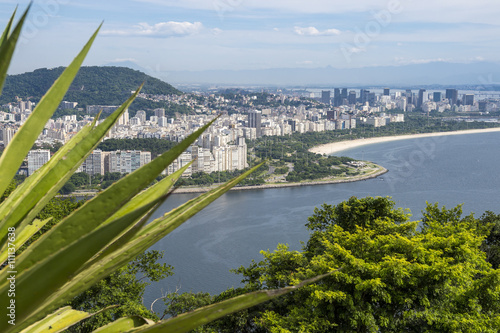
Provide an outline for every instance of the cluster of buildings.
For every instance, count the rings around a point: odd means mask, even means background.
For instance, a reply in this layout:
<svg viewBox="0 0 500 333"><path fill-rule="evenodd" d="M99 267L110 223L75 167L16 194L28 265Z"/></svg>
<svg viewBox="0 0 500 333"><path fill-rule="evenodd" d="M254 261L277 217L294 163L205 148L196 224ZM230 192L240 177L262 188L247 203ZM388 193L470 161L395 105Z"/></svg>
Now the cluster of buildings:
<svg viewBox="0 0 500 333"><path fill-rule="evenodd" d="M255 95L231 94L140 95L139 98L183 105L193 111L191 115L183 114L175 118L166 115L165 109L159 107L151 112L140 110L132 113L126 110L105 138L157 138L179 142L214 118L214 114L222 114L189 150L183 153L165 172L172 173L193 161L186 174L202 171L206 172L239 170L247 167L247 146L244 140L251 140L264 136L283 136L298 133L353 129L360 124L367 124L377 127L393 122L404 122L404 112L419 110L424 112L452 110L457 111L498 111L500 104L497 100L476 100L474 94L464 93L460 95L455 88L444 91L402 90L392 92L388 87L377 92L364 89L358 91L336 88L332 90L323 90L320 97L312 95L308 97L280 93ZM94 151L79 169L89 174L112 172L130 173L151 159L151 154L147 152L126 151L110 152ZM93 115L102 110L106 114L115 110L118 106L104 105L87 105L86 110L88 115L84 117L71 115L49 120L39 138L38 143L66 142L93 119ZM5 146L11 141L14 134L32 112L35 103L19 100L4 106L0 113L0 138ZM77 102L63 102L60 107L66 109L76 108ZM46 159L46 151L34 154L42 161ZM33 159L31 163L36 170L37 162Z"/></svg>
<svg viewBox="0 0 500 333"><path fill-rule="evenodd" d="M447 89L444 91L428 91L425 89L421 89L413 91L411 89L401 90L391 93L390 88L384 88L380 94L366 89L360 89L359 94L354 90L349 90L346 88L335 88L333 93L329 90L321 91L320 103L330 106L346 109L356 109L373 113L396 109L406 112L411 112L416 110L420 110L424 112L436 111L441 112L447 111L464 112L491 112L500 110L500 104L498 99L487 100L489 99L476 100L474 94L466 92L459 95L458 89Z"/></svg>
<svg viewBox="0 0 500 333"><path fill-rule="evenodd" d="M128 173L132 172L151 161L151 153L142 151L118 151L104 152L100 150L94 150L83 163L76 172L84 172L90 175L98 174L103 175L107 172L111 172ZM21 168L20 172L30 176L37 170L50 160L51 156L50 150L42 149L38 149L34 150L30 150L26 159L26 165Z"/></svg>

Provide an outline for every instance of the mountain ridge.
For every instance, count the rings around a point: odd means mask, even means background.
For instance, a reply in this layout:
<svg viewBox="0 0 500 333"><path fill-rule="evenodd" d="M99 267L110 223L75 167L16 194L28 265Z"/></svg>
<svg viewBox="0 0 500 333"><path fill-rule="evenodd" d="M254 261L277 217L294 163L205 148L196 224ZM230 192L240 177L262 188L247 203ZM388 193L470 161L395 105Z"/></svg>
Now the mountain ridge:
<svg viewBox="0 0 500 333"><path fill-rule="evenodd" d="M136 70L124 67L108 66L87 66L81 68L63 100L79 103L79 107L87 105L120 105L144 82L142 92L150 94L182 94L182 92L166 82ZM0 104L3 104L16 101L16 97L24 99L28 98L36 102L41 98L63 71L65 67L58 67L50 69L42 68L21 74L7 76L3 92L0 98Z"/></svg>

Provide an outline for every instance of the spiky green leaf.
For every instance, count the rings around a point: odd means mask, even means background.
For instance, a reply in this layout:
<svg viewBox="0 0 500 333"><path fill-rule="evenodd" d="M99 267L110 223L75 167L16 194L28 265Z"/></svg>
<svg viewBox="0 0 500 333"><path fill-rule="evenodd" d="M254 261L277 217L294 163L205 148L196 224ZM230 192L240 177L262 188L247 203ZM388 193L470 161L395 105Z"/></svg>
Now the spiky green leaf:
<svg viewBox="0 0 500 333"><path fill-rule="evenodd" d="M327 273L304 281L297 285L275 290L262 290L235 297L225 301L207 306L178 316L151 326L144 326L134 332L149 332L147 333L174 332L179 333L188 332L198 327L209 323L222 317L235 312L243 310L296 290L305 285L313 283L331 274Z"/></svg>
<svg viewBox="0 0 500 333"><path fill-rule="evenodd" d="M156 201L137 209L115 221L86 235L64 248L53 247L53 254L47 257L29 270L20 270L16 277L16 302L23 305L16 309L16 320L19 324L15 326L16 330L23 328L42 318L72 298L68 295L58 300L58 304L46 305L41 305L70 280L82 265L102 249L114 238L141 218L160 202L164 202L161 198ZM14 329L7 321L0 321L0 332L8 332ZM8 291L8 286L0 289L0 294L6 295Z"/></svg>
<svg viewBox="0 0 500 333"><path fill-rule="evenodd" d="M111 186L94 198L86 203L79 209L66 218L44 235L35 243L20 255L17 262L17 268L21 271L26 270L50 255L55 248L62 248L92 231L97 228L124 205L134 196L153 181L164 169L195 141L198 137L212 123L212 121L188 137L169 151L160 156L148 164L133 172ZM7 282L1 280L6 273L2 272L0 275L0 287Z"/></svg>
<svg viewBox="0 0 500 333"><path fill-rule="evenodd" d="M102 327L92 332L95 333L109 333L126 332L135 328L143 327L154 324L154 322L148 319L138 316L130 316L132 317L121 318Z"/></svg>
<svg viewBox="0 0 500 333"><path fill-rule="evenodd" d="M64 71L49 90L42 98L31 115L15 135L0 157L0 170L2 170L0 177L0 195L4 193L25 157L43 129L46 123L50 118L61 102L76 75L96 36L101 26L99 27L88 42L74 60ZM5 48L11 44L10 39L15 37L18 27L16 27L10 38L6 45L0 48L0 79L3 83L2 74L2 67L7 60L10 62L2 52ZM26 13L21 20L24 20Z"/></svg>
<svg viewBox="0 0 500 333"><path fill-rule="evenodd" d="M42 221L37 219L31 224L15 235L15 241L11 243L9 240L9 243L12 244L12 249L16 250L20 248L37 232L52 219L52 217ZM7 250L7 243L0 253L0 263L5 262L8 258L9 254L15 255Z"/></svg>
<svg viewBox="0 0 500 333"><path fill-rule="evenodd" d="M32 4L30 3L25 11L14 29L10 35L9 34L12 25L13 17L12 17L2 35L2 42L0 46L0 94L1 94L11 60L19 38L21 31L30 8ZM0 196L6 190L1 186L0 186Z"/></svg>

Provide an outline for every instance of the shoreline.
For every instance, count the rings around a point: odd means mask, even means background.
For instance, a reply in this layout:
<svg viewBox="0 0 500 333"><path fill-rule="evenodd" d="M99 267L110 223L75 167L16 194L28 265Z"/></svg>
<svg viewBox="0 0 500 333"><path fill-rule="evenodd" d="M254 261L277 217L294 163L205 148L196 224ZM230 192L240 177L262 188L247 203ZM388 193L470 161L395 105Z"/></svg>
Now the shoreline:
<svg viewBox="0 0 500 333"><path fill-rule="evenodd" d="M336 179L328 180L328 179L304 182L294 183L278 183L268 184L249 186L233 187L228 191L240 191L251 190L266 189L279 188L292 187L311 186L332 184L353 182L371 179L376 178L390 171L381 166L377 165L378 169L371 173L363 175L357 176L347 177L340 179ZM218 186L212 186L208 187L195 187L191 188L183 187L178 188L174 191L170 193L173 194L200 193L204 193Z"/></svg>
<svg viewBox="0 0 500 333"><path fill-rule="evenodd" d="M312 186L354 182L376 178L390 171L379 165L372 163L377 166L377 169L367 174L347 177L339 179L327 179L295 183L276 183L259 185L234 187L228 191L241 191L265 189L292 187ZM205 193L212 189L217 188L220 184L203 187L179 187L169 193L171 194ZM57 197L66 198L80 196L93 197L99 192L90 192L76 192L66 195L57 195Z"/></svg>
<svg viewBox="0 0 500 333"><path fill-rule="evenodd" d="M314 153L330 155L345 150L355 148L362 146L393 141L430 137L454 135L473 134L493 132L500 132L500 127L493 127L495 128L477 129L443 132L420 133L416 134L408 134L392 136L387 136L353 140L328 143L313 147L309 151Z"/></svg>
<svg viewBox="0 0 500 333"><path fill-rule="evenodd" d="M335 142L320 145L309 149L310 152L329 155L345 150L373 144L386 142L439 136L456 135L473 134L495 132L500 132L500 126L494 128L478 129L444 132L421 133L415 134L409 134L362 139ZM249 186L233 187L229 191L238 191L266 189L292 187L311 186L344 183L354 182L376 178L390 171L382 166L374 164L379 168L375 172L359 176L347 177L340 179L334 179L330 180L326 179L313 181L294 183L277 183ZM180 187L169 193L173 194L204 193L212 189L217 187L217 185L203 187ZM95 196L96 192L78 192L67 195L58 195L58 197L70 197L86 195L90 197Z"/></svg>

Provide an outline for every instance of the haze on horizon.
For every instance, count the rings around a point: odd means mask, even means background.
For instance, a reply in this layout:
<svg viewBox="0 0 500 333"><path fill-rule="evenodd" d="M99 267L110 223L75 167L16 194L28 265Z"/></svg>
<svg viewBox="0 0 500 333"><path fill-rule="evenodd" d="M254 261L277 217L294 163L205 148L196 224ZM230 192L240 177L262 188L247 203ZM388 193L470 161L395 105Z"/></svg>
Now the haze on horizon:
<svg viewBox="0 0 500 333"><path fill-rule="evenodd" d="M500 3L494 0L462 1L360 0L355 2L316 0L306 1L292 0L285 1L241 0L154 0L102 1L41 0L35 1L22 39L9 72L15 74L31 71L37 68L63 66L69 63L103 19L103 28L84 65L102 65L129 61L151 72L166 74L170 71L239 70L257 70L273 68L318 68L330 66L337 68L350 68L420 64L435 62L451 63L500 62L500 22L497 17ZM4 0L0 5L0 21L4 26L18 3L20 12L26 8L29 0Z"/></svg>

